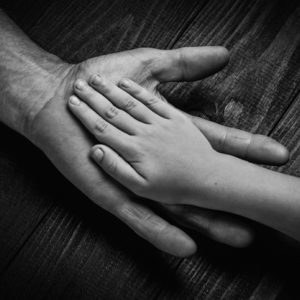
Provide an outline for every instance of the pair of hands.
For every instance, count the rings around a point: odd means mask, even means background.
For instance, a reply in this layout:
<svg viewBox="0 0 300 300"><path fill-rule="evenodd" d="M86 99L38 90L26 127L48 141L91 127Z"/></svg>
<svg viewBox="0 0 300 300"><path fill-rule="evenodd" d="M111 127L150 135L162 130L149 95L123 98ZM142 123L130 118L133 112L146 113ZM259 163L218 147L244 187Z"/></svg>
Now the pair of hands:
<svg viewBox="0 0 300 300"><path fill-rule="evenodd" d="M119 218L141 236L160 249L177 256L186 256L196 252L196 243L180 229L170 224L161 218L140 201L136 200L128 191L105 174L89 157L89 152L95 141L90 135L68 110L67 102L72 93L74 82L79 78L86 80L93 74L100 73L114 83L125 77L129 78L140 84L158 97L162 98L157 89L160 83L172 81L189 81L201 79L221 69L228 61L228 53L223 47L197 47L172 50L139 49L93 58L76 65L70 65L62 62L58 63L54 73L57 80L45 83L47 90L37 106L42 107L36 114L29 114L23 133L44 152L57 168L77 187L98 205L107 210ZM239 130L227 128L202 119L190 116L195 124L216 151L231 154L248 160L276 165L286 162L288 154L285 148L269 138L244 132ZM253 232L243 222L228 215L221 213L183 205L169 205L164 207L177 221L202 232L212 238L221 242L235 246L244 246L251 242Z"/></svg>
<svg viewBox="0 0 300 300"><path fill-rule="evenodd" d="M118 86L96 73L87 82L83 80L76 80L74 88L75 95L70 96L69 105L71 110L88 130L101 144L94 147L91 153L93 158L106 173L138 196L168 204L186 204L211 208L214 201L205 201L212 193L211 184L222 171L224 167L222 163L226 156L215 151L204 136L188 117L174 107L163 101L136 83L128 79L120 79Z"/></svg>

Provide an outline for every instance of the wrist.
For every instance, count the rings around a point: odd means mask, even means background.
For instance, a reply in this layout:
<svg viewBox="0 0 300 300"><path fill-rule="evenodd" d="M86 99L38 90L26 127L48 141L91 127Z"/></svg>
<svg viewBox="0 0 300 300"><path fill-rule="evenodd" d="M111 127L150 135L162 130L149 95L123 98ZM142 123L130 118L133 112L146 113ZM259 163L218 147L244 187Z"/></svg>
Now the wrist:
<svg viewBox="0 0 300 300"><path fill-rule="evenodd" d="M23 135L28 136L30 130L31 124L35 117L39 112L53 96L58 87L63 79L69 71L70 65L62 61L57 57L42 50L38 55L31 55L19 53L15 53L13 65L7 64L1 69L0 67L1 85L3 84L3 98L0 103L1 109L0 117L2 122Z"/></svg>
<svg viewBox="0 0 300 300"><path fill-rule="evenodd" d="M300 240L299 228L300 220L299 214L300 210L300 203L299 199L300 189L299 178L275 172L233 157L229 156L224 161L223 167L225 171L220 177L221 189L217 188L216 198L215 199L216 209L221 210L239 215L273 228Z"/></svg>
<svg viewBox="0 0 300 300"><path fill-rule="evenodd" d="M251 193L247 193L252 189L252 184L249 180L255 173L256 166L250 163L245 162L235 157L214 151L210 158L205 160L207 162L207 166L203 166L203 161L199 167L199 170L204 167L208 171L204 173L200 172L197 179L199 183L196 187L195 185L196 191L192 192L197 196L195 199L199 206L199 199L201 199L201 205L206 208L216 210L225 211L233 213L240 213L243 208L245 198L251 196ZM248 195L245 197L245 193Z"/></svg>
<svg viewBox="0 0 300 300"><path fill-rule="evenodd" d="M254 164L226 154L220 154L219 158L216 162L216 167L214 172L207 182L206 190L208 197L208 208L225 211L246 217L263 223L263 217L275 204L275 199L282 189L283 191L281 174L269 170L258 166ZM278 189L279 185L282 187Z"/></svg>
<svg viewBox="0 0 300 300"><path fill-rule="evenodd" d="M22 110L23 118L24 122L20 133L30 138L34 125L34 121L42 110L46 107L49 102L55 97L60 90L72 69L72 65L65 62L61 60L53 55L47 55L47 59L36 64L32 74L32 83L34 84L25 87L26 91L25 93L26 97L25 96L23 100L26 104L26 108Z"/></svg>
<svg viewBox="0 0 300 300"><path fill-rule="evenodd" d="M195 170L192 172L194 177L190 180L188 180L189 184L187 188L186 187L187 192L188 202L189 204L194 203L195 207L201 205L201 207L211 209L221 210L220 206L221 202L220 191L224 186L223 178L226 177L225 172L229 165L229 156L220 153L212 149L208 156L204 158L202 157L197 161L194 162Z"/></svg>

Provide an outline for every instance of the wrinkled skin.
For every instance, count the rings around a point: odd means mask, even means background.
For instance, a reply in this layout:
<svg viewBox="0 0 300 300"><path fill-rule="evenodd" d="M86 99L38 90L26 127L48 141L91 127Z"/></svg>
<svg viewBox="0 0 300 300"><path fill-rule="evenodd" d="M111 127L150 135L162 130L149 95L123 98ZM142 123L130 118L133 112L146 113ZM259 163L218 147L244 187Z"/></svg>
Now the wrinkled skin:
<svg viewBox="0 0 300 300"><path fill-rule="evenodd" d="M100 170L96 164L89 157L90 148L95 144L95 140L69 112L66 104L72 92L73 84L77 78L87 79L93 74L98 73L103 75L115 83L124 77L131 78L158 96L157 87L159 83L171 81L187 81L200 79L221 69L228 62L228 52L223 48L202 47L182 50L165 51L153 49L139 49L93 58L76 65L62 64L58 69L60 78L58 86L51 86L52 96L46 99L42 109L27 122L25 135L44 152L56 167L77 187L98 205L107 210L119 218L129 226L138 234L160 249L174 255L183 257L193 254L196 250L196 243L180 229L168 223L153 212L144 204L142 199L136 199L126 190ZM253 238L251 230L242 221L226 214L177 205L164 208L182 223L196 229L218 241L235 246L241 247L247 245ZM230 139L226 140L230 134L218 125L215 126L195 117L194 122L199 128L203 128L204 135L222 151L222 146L227 152L244 153L245 144L241 145L240 149L235 146L231 150ZM246 155L256 158L261 153L267 154L257 160L265 161L264 157L273 157L275 164L285 160L285 154L274 151L274 146L268 139L264 140L260 136L254 137L246 135L243 143L247 143ZM274 155L269 156L271 150Z"/></svg>

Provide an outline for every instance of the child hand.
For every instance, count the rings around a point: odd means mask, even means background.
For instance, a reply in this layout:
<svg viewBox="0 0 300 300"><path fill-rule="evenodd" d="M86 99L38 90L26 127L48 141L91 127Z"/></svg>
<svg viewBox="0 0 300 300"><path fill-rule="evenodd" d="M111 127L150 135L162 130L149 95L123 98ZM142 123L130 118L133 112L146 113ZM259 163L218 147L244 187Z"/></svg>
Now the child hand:
<svg viewBox="0 0 300 300"><path fill-rule="evenodd" d="M135 83L127 79L120 80L118 87L104 78L93 76L89 84L81 80L76 82L75 87L76 96L71 96L69 103L71 109L87 128L102 143L92 148L92 156L99 165L106 172L137 195L161 202L172 204L191 204L196 206L225 211L245 217L269 226L300 241L299 227L300 221L299 214L300 206L299 202L300 186L298 178L274 172L236 158L216 152L198 128L182 113Z"/></svg>
<svg viewBox="0 0 300 300"><path fill-rule="evenodd" d="M128 79L121 80L118 87L106 79L94 74L88 83L82 80L78 80L75 85L75 92L77 96L70 96L69 107L73 112L101 144L94 146L92 150L92 156L102 169L137 195L161 202L195 204L194 187L203 188L204 198L206 181L216 172L217 161L220 156L211 146L204 136L188 117L172 106L149 92L134 82Z"/></svg>

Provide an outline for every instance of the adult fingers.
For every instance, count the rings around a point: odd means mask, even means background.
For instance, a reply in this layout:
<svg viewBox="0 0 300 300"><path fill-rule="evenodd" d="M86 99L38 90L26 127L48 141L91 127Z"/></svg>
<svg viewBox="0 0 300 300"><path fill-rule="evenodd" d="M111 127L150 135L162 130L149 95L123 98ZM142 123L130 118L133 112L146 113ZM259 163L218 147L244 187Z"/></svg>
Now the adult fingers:
<svg viewBox="0 0 300 300"><path fill-rule="evenodd" d="M132 190L137 186L144 184L145 179L141 175L137 173L135 169L129 164L119 155L115 151L109 147L105 145L97 145L93 147L91 153L93 158L98 165L109 175L129 189Z"/></svg>
<svg viewBox="0 0 300 300"><path fill-rule="evenodd" d="M187 47L170 50L161 50L151 66L152 73L155 79L162 83L172 81L192 81L201 79L215 73L224 67L229 62L229 54L226 48L218 46L207 46L205 47Z"/></svg>
<svg viewBox="0 0 300 300"><path fill-rule="evenodd" d="M113 212L117 217L125 223L140 236L148 241L157 248L163 251L178 257L186 257L195 253L197 249L195 242L184 232L180 229L172 225L161 218L148 208L136 202L126 201L122 200L122 204Z"/></svg>
<svg viewBox="0 0 300 300"><path fill-rule="evenodd" d="M129 94L142 103L151 110L162 117L166 118L170 118L173 116L178 114L178 110L176 109L165 101L161 101L161 97L160 97L156 94L149 92L149 91L133 81L129 79L123 79L119 82L119 86L123 89Z"/></svg>
<svg viewBox="0 0 300 300"><path fill-rule="evenodd" d="M234 247L241 248L246 247L252 243L255 236L253 229L241 218L237 216L222 212L210 210L192 206L180 205L167 205L163 207L177 223L197 231L213 240Z"/></svg>
<svg viewBox="0 0 300 300"><path fill-rule="evenodd" d="M254 134L237 129L231 128L197 117L191 116L195 125L199 128L209 141L215 150L224 153L232 155L254 162L275 165L281 165L287 162L289 158L289 152L285 147L276 141L269 137L257 134Z"/></svg>

